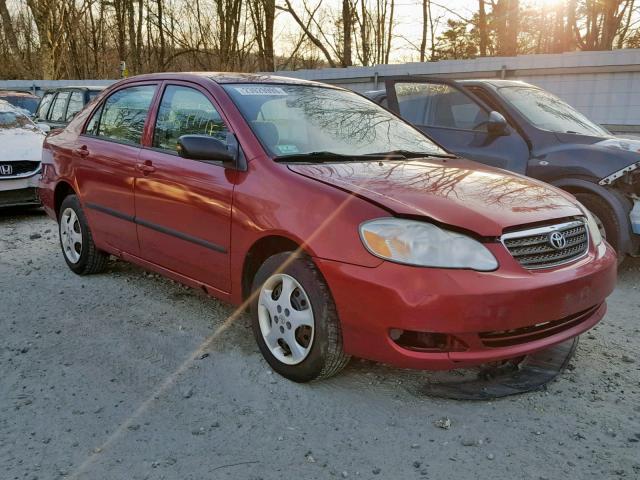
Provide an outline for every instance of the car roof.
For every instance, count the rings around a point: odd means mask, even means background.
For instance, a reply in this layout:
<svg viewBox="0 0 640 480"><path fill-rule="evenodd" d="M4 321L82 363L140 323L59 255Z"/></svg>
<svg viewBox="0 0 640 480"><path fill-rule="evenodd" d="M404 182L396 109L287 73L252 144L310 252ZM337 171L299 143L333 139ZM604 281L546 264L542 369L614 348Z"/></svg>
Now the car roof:
<svg viewBox="0 0 640 480"><path fill-rule="evenodd" d="M34 98L38 98L37 96L29 92L22 91L6 90L0 90L0 97L12 96L19 97Z"/></svg>
<svg viewBox="0 0 640 480"><path fill-rule="evenodd" d="M324 83L293 78L268 74L252 73L228 72L168 72L164 73L158 73L146 74L130 77L126 80L140 81L149 80L182 80L207 78L219 84L248 83L283 84L319 86L339 89L339 87L328 85Z"/></svg>
<svg viewBox="0 0 640 480"><path fill-rule="evenodd" d="M508 87L516 87L514 86L524 87L539 88L534 85L521 81L515 80L493 79L463 79L459 80L453 79L443 79L446 80L453 81L462 86L466 86L489 85L495 88ZM364 92L364 95L370 97L374 97L385 94L387 90L381 89L379 90L372 90ZM437 82L439 79L436 77L415 77L419 79L429 80Z"/></svg>
<svg viewBox="0 0 640 480"><path fill-rule="evenodd" d="M456 80L456 82L464 86L479 85L483 84L492 86L496 88L507 87L525 87L538 88L531 84L522 81L516 80L494 79L465 79L463 80Z"/></svg>
<svg viewBox="0 0 640 480"><path fill-rule="evenodd" d="M103 86L62 86L60 87L54 87L46 89L45 93L52 92L68 90L84 90L101 91L105 89L107 87Z"/></svg>

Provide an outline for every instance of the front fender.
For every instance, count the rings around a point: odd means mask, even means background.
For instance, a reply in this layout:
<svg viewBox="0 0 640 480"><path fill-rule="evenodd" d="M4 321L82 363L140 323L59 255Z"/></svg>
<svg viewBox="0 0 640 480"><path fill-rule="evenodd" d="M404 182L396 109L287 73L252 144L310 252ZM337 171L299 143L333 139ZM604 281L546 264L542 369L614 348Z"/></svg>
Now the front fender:
<svg viewBox="0 0 640 480"><path fill-rule="evenodd" d="M614 212L620 225L625 226L622 230L621 235L620 252L627 254L634 254L638 251L640 244L640 239L632 231L629 215L633 206L630 200L620 192L612 188L605 187L591 181L579 178L562 178L549 182L553 185L571 193L589 193L597 195L607 202Z"/></svg>

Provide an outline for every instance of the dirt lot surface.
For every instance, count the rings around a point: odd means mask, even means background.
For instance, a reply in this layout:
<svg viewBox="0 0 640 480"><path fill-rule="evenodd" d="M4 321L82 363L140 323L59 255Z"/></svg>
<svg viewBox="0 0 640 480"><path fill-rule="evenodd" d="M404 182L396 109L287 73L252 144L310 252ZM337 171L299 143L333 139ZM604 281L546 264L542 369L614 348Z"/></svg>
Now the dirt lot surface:
<svg viewBox="0 0 640 480"><path fill-rule="evenodd" d="M480 479L640 478L640 260L626 262L619 275L619 286L609 301L609 312L601 325L583 337L568 370L544 390L489 402L465 402L434 399L415 393L432 373L401 371L363 361L352 361L344 372L330 381L305 385L291 383L271 372L257 350L245 316L240 318L200 352L199 346L232 312L232 308L195 291L122 262L113 261L105 274L79 278L67 269L59 249L56 224L40 213L0 213L0 479L280 479L289 478ZM441 418L451 419L448 430L434 425Z"/></svg>

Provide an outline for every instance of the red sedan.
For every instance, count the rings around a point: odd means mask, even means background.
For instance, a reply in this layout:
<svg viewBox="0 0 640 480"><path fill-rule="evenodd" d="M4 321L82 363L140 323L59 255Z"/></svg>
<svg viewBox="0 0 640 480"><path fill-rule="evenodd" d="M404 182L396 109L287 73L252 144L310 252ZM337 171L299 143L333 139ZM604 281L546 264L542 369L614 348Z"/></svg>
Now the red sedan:
<svg viewBox="0 0 640 480"><path fill-rule="evenodd" d="M353 355L405 367L447 369L521 356L581 334L602 319L616 279L616 255L602 239L591 215L570 195L536 181L477 164L449 154L399 118L355 93L326 85L258 74L150 74L121 81L106 90L63 130L51 133L45 141L39 194L49 215L59 222L60 241L66 263L77 275L101 272L109 254L148 268L234 304L250 306L256 340L266 360L279 373L297 382L335 375Z"/></svg>

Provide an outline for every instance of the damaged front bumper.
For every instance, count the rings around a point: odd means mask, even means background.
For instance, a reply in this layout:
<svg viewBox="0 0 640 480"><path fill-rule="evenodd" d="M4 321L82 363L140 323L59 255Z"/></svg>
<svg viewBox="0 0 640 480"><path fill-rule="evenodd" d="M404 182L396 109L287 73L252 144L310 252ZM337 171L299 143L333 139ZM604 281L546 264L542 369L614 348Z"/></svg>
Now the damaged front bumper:
<svg viewBox="0 0 640 480"><path fill-rule="evenodd" d="M637 194L632 197L633 203L633 207L630 213L630 218L632 230L634 234L640 235L640 198Z"/></svg>
<svg viewBox="0 0 640 480"><path fill-rule="evenodd" d="M629 215L631 229L634 234L640 235L640 161L625 167L603 178L599 181L599 185L604 186L609 186L615 188L625 195L630 201L632 206Z"/></svg>

